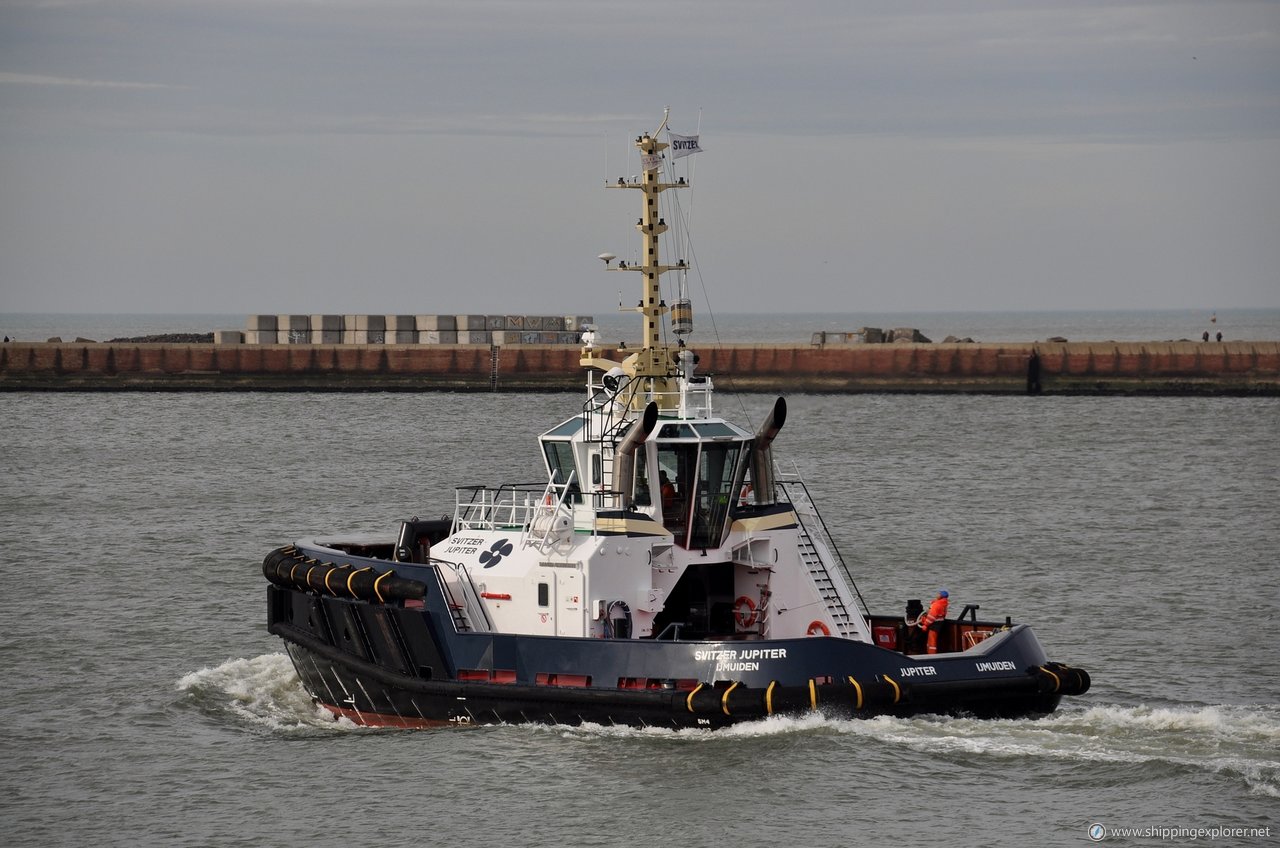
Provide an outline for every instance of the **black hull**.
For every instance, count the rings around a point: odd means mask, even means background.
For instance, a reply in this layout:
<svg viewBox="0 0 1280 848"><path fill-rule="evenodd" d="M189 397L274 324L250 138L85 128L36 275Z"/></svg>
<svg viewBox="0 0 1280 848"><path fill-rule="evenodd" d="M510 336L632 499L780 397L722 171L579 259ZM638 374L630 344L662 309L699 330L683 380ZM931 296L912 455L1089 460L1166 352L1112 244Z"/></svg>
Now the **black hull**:
<svg viewBox="0 0 1280 848"><path fill-rule="evenodd" d="M283 639L304 686L327 709L363 725L403 727L499 723L601 724L715 728L774 715L793 715L817 710L834 717L868 717L877 715L962 714L983 717L1016 717L1051 713L1063 695L1080 694L1088 688L1087 673L1048 662L1032 631L1023 624L1004 634L986 651L963 655L911 657L859 642L830 638L715 643L560 638L456 631L446 609L433 604L430 591L421 607L320 595L276 585L269 588L270 631ZM725 661L762 656L772 657L763 661Z"/></svg>

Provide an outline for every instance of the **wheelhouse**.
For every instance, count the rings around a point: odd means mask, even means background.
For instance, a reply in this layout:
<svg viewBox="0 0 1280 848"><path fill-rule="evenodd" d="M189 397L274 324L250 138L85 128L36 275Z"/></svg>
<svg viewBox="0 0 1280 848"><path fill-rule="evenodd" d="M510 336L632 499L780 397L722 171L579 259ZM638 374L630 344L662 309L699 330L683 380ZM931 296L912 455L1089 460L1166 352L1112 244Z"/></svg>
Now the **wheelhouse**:
<svg viewBox="0 0 1280 848"><path fill-rule="evenodd" d="M614 441L608 439L589 440L585 416L575 416L541 435L540 441L549 476L555 485L564 486L566 500L581 501L585 491L606 502L617 498L634 510L656 519L673 535L675 544L686 549L720 548L728 534L732 507L748 499L750 461L754 440L752 434L723 419L661 420L636 451L627 479L613 480Z"/></svg>

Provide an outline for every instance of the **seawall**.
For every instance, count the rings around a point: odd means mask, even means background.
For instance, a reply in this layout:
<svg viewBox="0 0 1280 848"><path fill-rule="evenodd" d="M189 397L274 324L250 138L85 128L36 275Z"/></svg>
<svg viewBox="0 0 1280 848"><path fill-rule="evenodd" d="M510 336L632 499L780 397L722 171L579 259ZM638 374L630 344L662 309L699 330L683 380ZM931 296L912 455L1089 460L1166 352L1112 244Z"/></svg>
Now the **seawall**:
<svg viewBox="0 0 1280 848"><path fill-rule="evenodd" d="M734 344L694 349L700 357L699 372L713 374L718 388L751 392L821 392L1014 393L1183 395L1188 394L1280 395L1280 342L1133 342L787 345ZM456 345L32 343L0 344L0 391L520 391L581 390L583 382L579 347L562 345ZM631 351L602 347L597 355L620 360Z"/></svg>

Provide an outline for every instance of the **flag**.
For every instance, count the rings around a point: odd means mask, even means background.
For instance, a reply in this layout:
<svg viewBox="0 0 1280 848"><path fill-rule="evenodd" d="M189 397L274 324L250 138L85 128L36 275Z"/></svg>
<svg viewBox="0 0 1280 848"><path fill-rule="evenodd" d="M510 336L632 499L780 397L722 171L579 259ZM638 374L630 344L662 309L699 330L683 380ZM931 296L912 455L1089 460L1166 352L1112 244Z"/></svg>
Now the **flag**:
<svg viewBox="0 0 1280 848"><path fill-rule="evenodd" d="M668 132L669 137L672 150L672 158L676 159L703 151L699 144L699 135L688 136L678 135L674 133Z"/></svg>

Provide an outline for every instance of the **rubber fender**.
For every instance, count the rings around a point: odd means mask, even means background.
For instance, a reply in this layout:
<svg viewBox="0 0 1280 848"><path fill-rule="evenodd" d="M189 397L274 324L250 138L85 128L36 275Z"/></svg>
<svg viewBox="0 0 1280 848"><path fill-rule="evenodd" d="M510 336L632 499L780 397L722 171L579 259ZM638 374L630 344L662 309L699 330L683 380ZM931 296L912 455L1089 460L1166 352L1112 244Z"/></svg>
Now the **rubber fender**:
<svg viewBox="0 0 1280 848"><path fill-rule="evenodd" d="M859 679L853 676L849 676L828 686L820 687L821 696L824 703L830 702L837 703L842 707L856 712L877 709L898 704L904 700L907 691L904 685L878 675L868 679Z"/></svg>
<svg viewBox="0 0 1280 848"><path fill-rule="evenodd" d="M279 585L283 585L287 582L279 578L277 572L280 563L289 558L284 552L289 548L282 548L271 551L263 560L263 572L265 577L270 581Z"/></svg>
<svg viewBox="0 0 1280 848"><path fill-rule="evenodd" d="M264 575L270 582L284 587L337 597L352 597L363 600L382 603L389 601L424 598L427 586L420 581L400 577L390 570L380 572L372 568L357 569L349 564L339 565L303 557L301 553L291 546L273 551L264 558L263 569Z"/></svg>
<svg viewBox="0 0 1280 848"><path fill-rule="evenodd" d="M304 559L298 563L296 573L300 575L305 590L323 594L324 588L323 579L328 570L328 566L316 560Z"/></svg>
<svg viewBox="0 0 1280 848"><path fill-rule="evenodd" d="M750 718L761 717L772 713L794 711L780 707L778 700L781 688L775 685L765 688L751 688L736 682L730 683L721 682L714 685L701 684L682 698L682 709L698 714L716 714L740 718Z"/></svg>
<svg viewBox="0 0 1280 848"><path fill-rule="evenodd" d="M355 569L352 565L335 566L331 564L323 564L332 570L332 578L327 581L325 591L343 597L352 596L364 600L382 603L395 600L420 599L426 595L426 585L420 581L400 577L390 570L382 572L372 569Z"/></svg>
<svg viewBox="0 0 1280 848"><path fill-rule="evenodd" d="M690 691L684 698L685 706L689 712L697 714L722 714L722 699L726 692L732 684L699 684L696 688Z"/></svg>
<svg viewBox="0 0 1280 848"><path fill-rule="evenodd" d="M1037 691L1041 694L1051 694L1059 692L1061 681L1060 677L1045 667L1037 666L1027 670L1035 679L1037 686Z"/></svg>
<svg viewBox="0 0 1280 848"><path fill-rule="evenodd" d="M288 588L296 588L290 576L293 566L299 561L295 555L297 551L291 545L273 551L264 558L263 565L264 576L272 583Z"/></svg>
<svg viewBox="0 0 1280 848"><path fill-rule="evenodd" d="M812 691L806 686L785 686L777 685L766 691L767 714L794 714L811 711L815 709L813 696L817 694L817 686Z"/></svg>
<svg viewBox="0 0 1280 848"><path fill-rule="evenodd" d="M1057 676L1060 685L1056 691L1060 694L1071 696L1081 695L1088 691L1091 685L1091 678L1087 671L1060 663L1046 663L1043 669Z"/></svg>
<svg viewBox="0 0 1280 848"><path fill-rule="evenodd" d="M1083 669L1075 669L1080 683L1080 689L1074 694L1082 695L1089 691L1091 687L1091 677L1087 671Z"/></svg>
<svg viewBox="0 0 1280 848"><path fill-rule="evenodd" d="M754 717L766 715L766 698L768 694L767 689L755 688L750 688L744 685L737 685L727 690L721 697L721 712L726 715L737 717Z"/></svg>
<svg viewBox="0 0 1280 848"><path fill-rule="evenodd" d="M1036 679L1039 693L1044 694L1073 695L1081 694L1088 688L1078 670L1056 663L1046 663L1045 665L1034 668L1032 672Z"/></svg>

